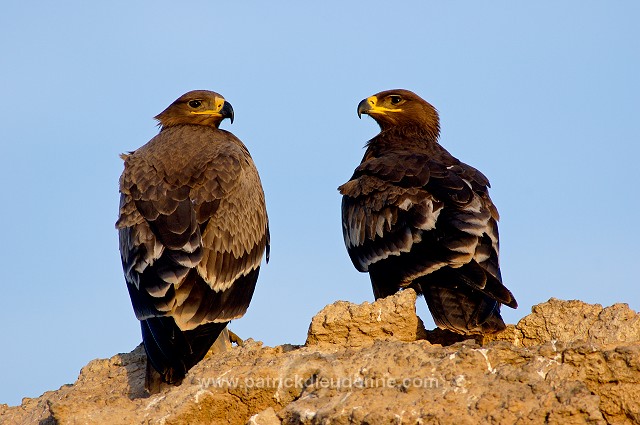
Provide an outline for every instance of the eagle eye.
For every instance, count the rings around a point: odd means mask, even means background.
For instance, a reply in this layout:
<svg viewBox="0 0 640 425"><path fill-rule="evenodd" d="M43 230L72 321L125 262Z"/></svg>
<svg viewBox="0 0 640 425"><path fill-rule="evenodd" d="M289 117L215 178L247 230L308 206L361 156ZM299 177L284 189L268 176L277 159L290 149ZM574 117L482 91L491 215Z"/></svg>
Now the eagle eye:
<svg viewBox="0 0 640 425"><path fill-rule="evenodd" d="M201 106L202 102L199 100L192 100L188 102L188 105L193 108L197 108Z"/></svg>
<svg viewBox="0 0 640 425"><path fill-rule="evenodd" d="M401 96L396 95L392 95L391 97L390 95L390 100L392 105L396 105L400 103L402 100Z"/></svg>

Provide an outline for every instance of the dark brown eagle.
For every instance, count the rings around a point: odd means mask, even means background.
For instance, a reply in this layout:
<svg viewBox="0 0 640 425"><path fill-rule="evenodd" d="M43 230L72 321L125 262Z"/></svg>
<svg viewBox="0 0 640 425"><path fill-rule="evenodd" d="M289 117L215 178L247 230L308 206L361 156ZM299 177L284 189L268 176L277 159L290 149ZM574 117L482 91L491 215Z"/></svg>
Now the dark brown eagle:
<svg viewBox="0 0 640 425"><path fill-rule="evenodd" d="M228 118L233 122L233 108L221 95L210 91L191 91L180 97L156 117L161 128L159 134L137 150L123 155L124 171L120 178L120 209L116 227L119 231L120 249L125 278L136 317L141 321L142 335L148 361L167 383L179 384L187 371L202 359L229 322L244 315L252 298L264 252L269 259L269 229L264 194L256 167L245 145L231 133L218 128L223 119Z"/></svg>
<svg viewBox="0 0 640 425"><path fill-rule="evenodd" d="M455 158L439 144L439 117L434 107L412 92L399 89L382 92L361 101L358 107L358 115L368 114L380 125L381 132L368 142L364 158L349 181L338 188L342 196L342 226L345 243L352 262L359 271L369 273L375 298L385 297L405 288L412 288L424 296L437 326L463 334L479 334L503 330L505 326L500 314L501 303L516 309L517 303L512 294L502 283L499 265L498 212L488 195L489 181L481 172Z"/></svg>

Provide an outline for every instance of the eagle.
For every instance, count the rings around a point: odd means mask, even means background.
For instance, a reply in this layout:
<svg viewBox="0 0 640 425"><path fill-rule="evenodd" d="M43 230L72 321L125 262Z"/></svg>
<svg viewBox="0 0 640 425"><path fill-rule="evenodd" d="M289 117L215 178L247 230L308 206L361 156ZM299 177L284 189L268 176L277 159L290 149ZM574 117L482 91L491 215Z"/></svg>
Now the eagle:
<svg viewBox="0 0 640 425"><path fill-rule="evenodd" d="M139 149L122 155L124 170L119 181L120 200L119 215L116 225L125 280L135 314L141 325L143 342L147 357L147 388L152 387L149 364L158 372L161 381L178 386L189 370L202 359L220 335L229 337L225 326L231 321L244 315L252 299L263 255L269 260L269 227L264 194L258 172L246 146L230 132L218 128L226 117L233 123L234 113L232 106L220 94L210 91L198 90L185 93L155 117L160 128L159 133Z"/></svg>
<svg viewBox="0 0 640 425"><path fill-rule="evenodd" d="M338 188L342 196L342 226L345 245L351 260L358 271L368 272L376 300L391 295L402 289L411 288L424 297L438 327L466 335L493 333L506 328L500 313L501 304L517 309L517 303L511 292L503 285L499 265L498 212L489 195L489 181L480 171L458 160L439 144L439 115L434 107L411 91L399 89L380 92L361 101L358 106L358 117L367 114L378 123L381 132L367 142L364 157L349 181Z"/></svg>

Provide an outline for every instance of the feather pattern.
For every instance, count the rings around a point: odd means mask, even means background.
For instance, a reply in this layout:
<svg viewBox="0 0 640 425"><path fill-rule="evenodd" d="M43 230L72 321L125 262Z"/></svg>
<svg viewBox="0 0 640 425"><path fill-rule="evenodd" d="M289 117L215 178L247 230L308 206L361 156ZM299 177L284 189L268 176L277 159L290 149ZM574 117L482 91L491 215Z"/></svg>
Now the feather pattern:
<svg viewBox="0 0 640 425"><path fill-rule="evenodd" d="M158 303L159 310L172 316L181 330L190 330L201 324L193 321L188 312L199 309L201 294L191 293L187 277L202 279L212 293L221 293L230 288L236 280L258 269L267 244L268 224L264 198L256 168L245 146L229 132L201 126L177 126L164 130L146 145L125 158L125 171L121 178L121 205L118 223L122 257L127 283L146 293L149 304ZM227 321L238 317L238 312L232 315L219 313L207 315L219 321ZM169 287L182 296L167 297ZM140 313L146 309L135 312L141 321L149 315Z"/></svg>
<svg viewBox="0 0 640 425"><path fill-rule="evenodd" d="M186 368L182 366L186 359L167 357L166 352L178 357L181 349L174 348L182 341L191 341L187 335L206 335L198 338L199 344L211 345L217 336L216 332L201 332L197 330L212 323L224 324L243 315L246 311L253 295L263 255L266 251L268 260L269 230L264 195L256 167L245 145L231 133L217 128L222 116L216 121L203 121L202 114L189 115L190 100L217 102L222 98L213 92L199 91L187 93L158 116L162 127L160 133L139 149L123 156L125 169L120 178L121 201L116 227L119 233L121 256L125 278L136 316L141 321L147 354L155 357L152 361L165 380L175 382L202 357L189 355ZM203 355L208 348L197 346L189 349ZM224 107L231 111L230 106L224 101ZM224 329L218 325L210 329Z"/></svg>
<svg viewBox="0 0 640 425"><path fill-rule="evenodd" d="M378 93L360 103L359 113L368 113L380 124L381 132L367 143L367 150L362 161L348 182L339 187L342 197L342 228L347 251L357 270L369 273L376 298L390 295L403 288L411 287L424 295L438 325L464 334L496 331L505 326L499 313L501 303L515 308L517 304L512 294L502 283L499 266L498 213L489 196L489 181L480 171L456 159L437 142L439 128L436 109L416 95L405 90ZM401 107L389 102L399 100Z"/></svg>

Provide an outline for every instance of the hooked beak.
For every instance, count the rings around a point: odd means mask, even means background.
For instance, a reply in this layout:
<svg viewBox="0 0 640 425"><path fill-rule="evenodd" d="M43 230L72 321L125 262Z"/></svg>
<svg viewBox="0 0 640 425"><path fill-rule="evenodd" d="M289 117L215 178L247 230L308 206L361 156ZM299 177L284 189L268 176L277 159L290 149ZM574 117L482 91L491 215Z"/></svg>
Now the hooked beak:
<svg viewBox="0 0 640 425"><path fill-rule="evenodd" d="M374 96L372 96L362 100L358 105L357 112L359 117L360 119L362 114L369 114L369 113L377 102L377 98Z"/></svg>
<svg viewBox="0 0 640 425"><path fill-rule="evenodd" d="M225 118L229 118L231 123L233 123L234 119L234 112L233 108L229 102L225 101L220 111L219 112L223 119Z"/></svg>

